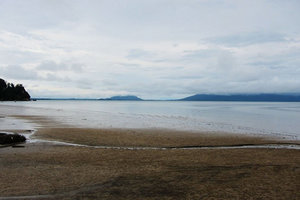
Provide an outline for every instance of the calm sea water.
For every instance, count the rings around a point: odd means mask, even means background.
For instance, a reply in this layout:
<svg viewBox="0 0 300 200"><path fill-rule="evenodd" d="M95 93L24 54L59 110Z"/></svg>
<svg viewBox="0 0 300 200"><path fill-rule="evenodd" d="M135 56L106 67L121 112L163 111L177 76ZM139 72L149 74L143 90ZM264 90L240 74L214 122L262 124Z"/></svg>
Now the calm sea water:
<svg viewBox="0 0 300 200"><path fill-rule="evenodd" d="M286 138L300 140L300 103L273 102L187 102L165 101L80 101L52 101L18 102L1 102L1 113L6 114L31 115L45 115L74 126L82 127L105 128L163 128L196 131L217 131L254 134L264 134Z"/></svg>

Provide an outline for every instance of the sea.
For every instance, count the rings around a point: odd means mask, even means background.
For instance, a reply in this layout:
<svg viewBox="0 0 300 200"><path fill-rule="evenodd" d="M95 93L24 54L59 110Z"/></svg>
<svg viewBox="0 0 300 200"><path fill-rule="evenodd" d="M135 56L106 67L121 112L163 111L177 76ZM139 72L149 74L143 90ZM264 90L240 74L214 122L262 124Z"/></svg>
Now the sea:
<svg viewBox="0 0 300 200"><path fill-rule="evenodd" d="M197 132L210 132L235 133L272 136L284 139L300 140L300 102L229 102L187 101L110 101L88 100L37 100L39 101L19 102L0 102L0 124L2 129L6 128L11 129L21 126L21 122L14 121L13 123L3 116L12 115L22 115L45 116L57 121L74 127L91 128L109 128L166 129L170 129Z"/></svg>

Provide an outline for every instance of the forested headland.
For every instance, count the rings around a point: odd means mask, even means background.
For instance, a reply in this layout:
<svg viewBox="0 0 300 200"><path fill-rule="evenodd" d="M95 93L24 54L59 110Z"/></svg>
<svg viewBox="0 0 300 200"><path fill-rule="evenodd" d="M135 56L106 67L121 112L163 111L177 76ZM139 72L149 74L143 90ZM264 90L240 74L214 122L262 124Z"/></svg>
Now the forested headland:
<svg viewBox="0 0 300 200"><path fill-rule="evenodd" d="M28 92L27 92L22 84L18 84L14 85L13 83L9 83L4 80L0 78L0 101L29 101L31 97L30 96Z"/></svg>

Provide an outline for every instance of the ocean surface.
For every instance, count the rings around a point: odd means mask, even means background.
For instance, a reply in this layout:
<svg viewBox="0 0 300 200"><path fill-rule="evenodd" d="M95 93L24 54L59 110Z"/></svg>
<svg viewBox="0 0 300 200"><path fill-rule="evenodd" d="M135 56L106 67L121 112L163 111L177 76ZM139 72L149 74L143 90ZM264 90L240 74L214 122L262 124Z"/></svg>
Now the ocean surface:
<svg viewBox="0 0 300 200"><path fill-rule="evenodd" d="M63 123L78 127L105 128L161 128L194 131L217 131L233 133L238 133L276 136L282 138L300 140L300 102L212 102L156 101L107 101L85 100L40 100L42 101L18 102L0 102L0 125L7 128L12 128L17 126L21 126L20 122L10 123L2 115L28 115L47 116Z"/></svg>

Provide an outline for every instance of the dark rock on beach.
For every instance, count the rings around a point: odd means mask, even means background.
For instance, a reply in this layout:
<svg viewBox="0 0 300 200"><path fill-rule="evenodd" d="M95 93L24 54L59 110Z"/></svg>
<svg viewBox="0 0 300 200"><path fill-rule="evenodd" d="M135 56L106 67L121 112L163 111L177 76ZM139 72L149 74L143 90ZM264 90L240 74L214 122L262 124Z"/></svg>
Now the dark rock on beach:
<svg viewBox="0 0 300 200"><path fill-rule="evenodd" d="M5 145L10 144L21 143L26 141L26 137L22 136L24 135L14 134L0 133L0 145Z"/></svg>

